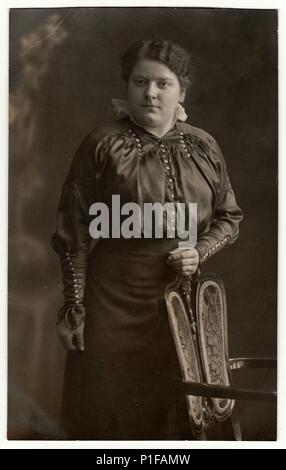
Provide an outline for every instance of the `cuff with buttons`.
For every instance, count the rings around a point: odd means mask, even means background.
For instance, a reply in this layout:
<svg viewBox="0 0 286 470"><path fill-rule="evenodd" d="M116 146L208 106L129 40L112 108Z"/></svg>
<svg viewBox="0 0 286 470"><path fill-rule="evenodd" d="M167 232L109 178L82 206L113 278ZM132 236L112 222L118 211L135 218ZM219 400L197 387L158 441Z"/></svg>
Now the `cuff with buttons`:
<svg viewBox="0 0 286 470"><path fill-rule="evenodd" d="M200 249L198 245L196 248L199 253L200 259L199 264L201 264L203 263L210 257L225 246L230 238L230 237L228 234L223 240L219 241L216 243L209 249L203 254L202 254Z"/></svg>
<svg viewBox="0 0 286 470"><path fill-rule="evenodd" d="M76 268L76 263L73 262L71 252L67 251L62 261L64 290L65 303L69 305L73 305L78 306L82 305L83 301L84 284L85 272L85 267L82 269Z"/></svg>

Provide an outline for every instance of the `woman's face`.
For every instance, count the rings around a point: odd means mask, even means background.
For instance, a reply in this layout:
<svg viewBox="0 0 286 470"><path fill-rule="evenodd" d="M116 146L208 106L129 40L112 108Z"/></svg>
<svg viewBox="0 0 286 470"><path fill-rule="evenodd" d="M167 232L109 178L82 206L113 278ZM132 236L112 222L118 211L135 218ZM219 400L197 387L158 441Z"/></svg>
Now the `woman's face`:
<svg viewBox="0 0 286 470"><path fill-rule="evenodd" d="M181 89L179 81L177 77L168 67L161 63L151 60L144 59L137 62L129 79L127 93L127 97L131 114L137 123L143 126L158 129L163 128L172 123L175 110L178 103L183 101L185 97L185 91Z"/></svg>

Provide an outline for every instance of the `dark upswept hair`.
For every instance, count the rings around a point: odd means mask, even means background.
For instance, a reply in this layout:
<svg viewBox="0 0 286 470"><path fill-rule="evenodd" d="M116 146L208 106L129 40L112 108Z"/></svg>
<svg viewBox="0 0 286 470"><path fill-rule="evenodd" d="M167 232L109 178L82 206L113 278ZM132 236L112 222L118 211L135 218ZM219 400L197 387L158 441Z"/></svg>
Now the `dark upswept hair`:
<svg viewBox="0 0 286 470"><path fill-rule="evenodd" d="M131 74L137 62L145 59L157 61L167 66L177 77L181 86L186 89L191 85L191 56L183 47L170 40L139 40L132 44L130 48L121 56L121 61L122 77L124 81L128 82Z"/></svg>

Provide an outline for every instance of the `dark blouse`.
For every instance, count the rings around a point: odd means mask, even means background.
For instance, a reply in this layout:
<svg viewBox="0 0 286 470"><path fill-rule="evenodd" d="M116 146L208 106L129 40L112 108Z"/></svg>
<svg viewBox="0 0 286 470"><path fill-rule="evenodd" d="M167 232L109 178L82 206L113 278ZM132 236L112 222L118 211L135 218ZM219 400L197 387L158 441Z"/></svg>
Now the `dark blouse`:
<svg viewBox="0 0 286 470"><path fill-rule="evenodd" d="M226 165L219 147L214 138L204 131L186 123L177 122L164 136L160 138L145 130L126 117L107 125L98 127L88 135L78 149L63 187L58 212L57 228L52 240L53 249L60 255L64 277L64 292L67 305L82 305L84 293L86 268L89 254L93 246L93 241L88 233L91 220L89 213L90 205L98 201L111 205L112 195L120 195L121 203L136 202L141 206L146 202L161 203L172 201L190 203L197 203L198 240L196 245L201 263L225 245L235 242L239 233L239 224L242 219L242 211L238 206L228 177Z"/></svg>

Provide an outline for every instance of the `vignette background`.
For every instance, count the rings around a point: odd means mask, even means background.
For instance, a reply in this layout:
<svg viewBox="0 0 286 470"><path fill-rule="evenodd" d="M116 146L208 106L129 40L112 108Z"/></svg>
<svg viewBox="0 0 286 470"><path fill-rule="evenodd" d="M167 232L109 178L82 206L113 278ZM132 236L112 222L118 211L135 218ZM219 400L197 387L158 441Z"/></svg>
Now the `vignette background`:
<svg viewBox="0 0 286 470"><path fill-rule="evenodd" d="M61 304L61 279L58 260L50 247L50 237L55 227L55 215L60 189L72 157L80 142L91 129L109 117L111 98L124 96L124 87L120 78L119 57L133 40L149 37L168 37L191 51L195 63L194 83L186 109L191 124L205 129L217 139L223 151L238 201L245 214L239 241L213 258L205 269L216 272L223 277L227 289L229 310L229 339L231 356L276 356L277 172L277 16L276 11L173 8L92 8L12 10L10 14L10 87L9 274L9 439L56 439L64 359L65 354L57 340L55 329L56 313ZM272 406L244 402L239 406L244 440L275 439L275 411ZM244 384L266 388L273 385L273 375L261 372L255 375L245 374L241 379Z"/></svg>

